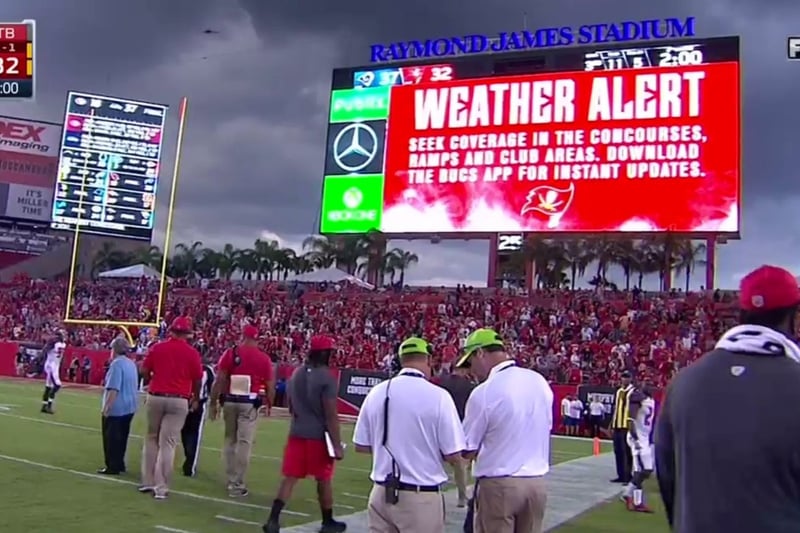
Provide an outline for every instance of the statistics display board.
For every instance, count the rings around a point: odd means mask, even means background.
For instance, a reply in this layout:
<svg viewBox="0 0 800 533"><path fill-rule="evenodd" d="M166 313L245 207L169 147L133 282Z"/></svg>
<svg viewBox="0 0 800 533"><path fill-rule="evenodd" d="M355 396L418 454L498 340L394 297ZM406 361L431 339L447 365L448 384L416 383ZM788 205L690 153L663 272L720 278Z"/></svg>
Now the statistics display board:
<svg viewBox="0 0 800 533"><path fill-rule="evenodd" d="M160 160L167 106L163 105L83 93L69 92L60 149L59 170L53 202L52 228L62 230L74 230L79 221L82 232L149 241L152 235L160 166Z"/></svg>
<svg viewBox="0 0 800 533"><path fill-rule="evenodd" d="M36 61L35 46L36 25L34 20L26 20L19 22L0 22L0 99L32 99L35 95L35 65Z"/></svg>
<svg viewBox="0 0 800 533"><path fill-rule="evenodd" d="M320 230L328 234L360 233L375 230L389 234L557 232L712 232L734 234L739 230L740 190L740 77L738 37L666 42L643 48L571 48L546 52L462 58L451 62L334 70L326 152Z"/></svg>

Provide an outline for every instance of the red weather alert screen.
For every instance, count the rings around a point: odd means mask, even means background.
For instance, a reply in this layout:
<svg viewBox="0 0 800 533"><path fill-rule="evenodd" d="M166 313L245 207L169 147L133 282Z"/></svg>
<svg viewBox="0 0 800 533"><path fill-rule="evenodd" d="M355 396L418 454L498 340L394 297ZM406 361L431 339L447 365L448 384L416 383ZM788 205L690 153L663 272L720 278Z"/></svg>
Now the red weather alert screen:
<svg viewBox="0 0 800 533"><path fill-rule="evenodd" d="M673 67L518 75L462 80L434 84L394 86L391 90L385 160L384 202L381 229L386 233L532 231L597 232L615 231L736 232L739 227L740 167L739 65L736 61Z"/></svg>

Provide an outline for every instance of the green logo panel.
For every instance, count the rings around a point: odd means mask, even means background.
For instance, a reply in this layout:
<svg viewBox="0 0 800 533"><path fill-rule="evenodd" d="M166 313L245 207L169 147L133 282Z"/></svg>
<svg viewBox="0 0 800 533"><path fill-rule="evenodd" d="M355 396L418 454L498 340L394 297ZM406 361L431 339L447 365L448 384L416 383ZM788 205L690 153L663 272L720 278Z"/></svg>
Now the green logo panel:
<svg viewBox="0 0 800 533"><path fill-rule="evenodd" d="M369 174L371 175L327 176L324 180L320 229L323 234L341 234L366 233L372 230L380 230L382 216L384 179L382 174Z"/></svg>
<svg viewBox="0 0 800 533"><path fill-rule="evenodd" d="M332 92L329 122L352 122L384 119L388 118L390 93L391 87L383 87L337 90Z"/></svg>

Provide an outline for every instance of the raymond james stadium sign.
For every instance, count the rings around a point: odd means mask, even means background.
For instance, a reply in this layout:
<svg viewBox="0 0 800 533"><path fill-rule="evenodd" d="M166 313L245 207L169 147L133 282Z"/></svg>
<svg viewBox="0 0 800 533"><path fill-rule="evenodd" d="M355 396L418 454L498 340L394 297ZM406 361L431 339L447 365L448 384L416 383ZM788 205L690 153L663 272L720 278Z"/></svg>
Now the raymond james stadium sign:
<svg viewBox="0 0 800 533"><path fill-rule="evenodd" d="M652 19L636 21L626 21L611 23L588 24L577 27L568 26L550 27L512 32L501 32L493 37L479 34L442 38L371 45L371 59L373 63L488 53L501 53L572 45L603 44L678 38L695 36L695 17Z"/></svg>

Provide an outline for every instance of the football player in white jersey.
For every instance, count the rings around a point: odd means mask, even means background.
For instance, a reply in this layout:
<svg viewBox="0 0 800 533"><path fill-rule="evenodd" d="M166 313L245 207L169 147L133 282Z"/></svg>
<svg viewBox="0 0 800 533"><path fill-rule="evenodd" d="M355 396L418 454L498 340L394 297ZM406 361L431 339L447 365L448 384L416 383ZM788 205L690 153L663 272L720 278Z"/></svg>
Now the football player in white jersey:
<svg viewBox="0 0 800 533"><path fill-rule="evenodd" d="M627 443L632 450L633 462L633 473L631 481L624 490L622 498L629 511L647 513L653 512L645 503L642 487L645 480L650 477L654 469L654 457L651 442L652 431L654 426L655 402L649 387L644 386L633 390L630 396L629 403L629 417Z"/></svg>
<svg viewBox="0 0 800 533"><path fill-rule="evenodd" d="M53 414L53 403L56 394L61 387L60 370L66 346L63 333L59 332L45 346L43 350L45 357L44 370L46 382L42 402L41 413Z"/></svg>

